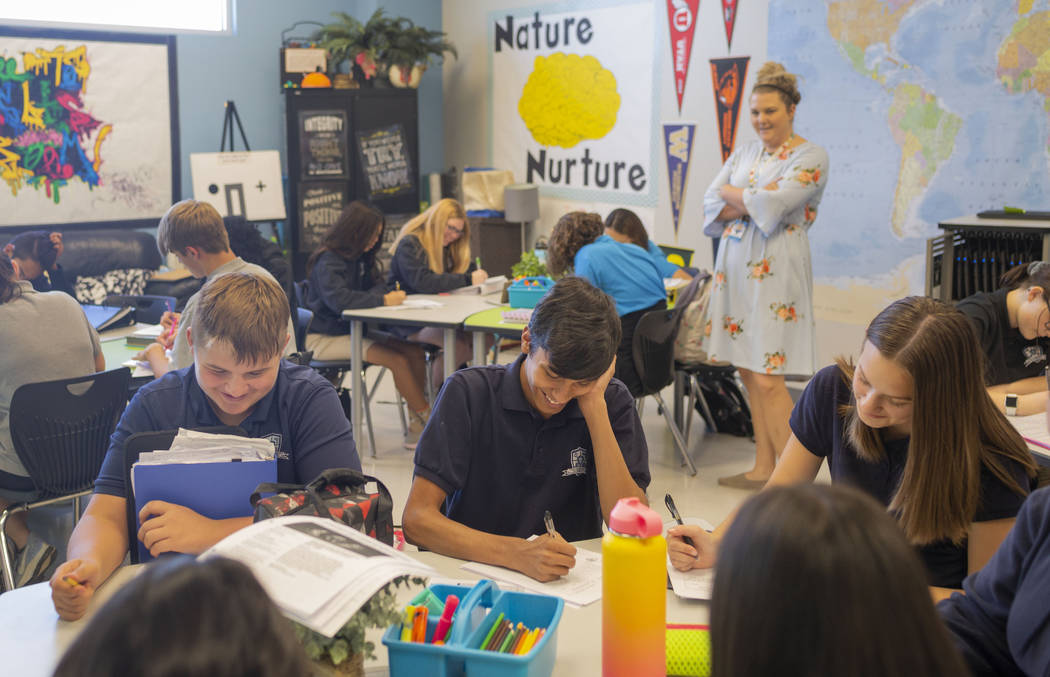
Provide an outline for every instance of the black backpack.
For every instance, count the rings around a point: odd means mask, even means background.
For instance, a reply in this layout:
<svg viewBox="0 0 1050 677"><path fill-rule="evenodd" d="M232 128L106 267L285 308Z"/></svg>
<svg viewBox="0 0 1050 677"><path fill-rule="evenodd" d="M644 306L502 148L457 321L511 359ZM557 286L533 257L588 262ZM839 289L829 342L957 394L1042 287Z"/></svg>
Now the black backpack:
<svg viewBox="0 0 1050 677"><path fill-rule="evenodd" d="M717 432L730 434L736 436L754 438L754 431L750 411L746 398L738 387L733 377L735 370L730 366L700 365L691 365L690 370L696 373L700 384L700 393L710 410ZM702 418L705 414L698 398L696 408Z"/></svg>

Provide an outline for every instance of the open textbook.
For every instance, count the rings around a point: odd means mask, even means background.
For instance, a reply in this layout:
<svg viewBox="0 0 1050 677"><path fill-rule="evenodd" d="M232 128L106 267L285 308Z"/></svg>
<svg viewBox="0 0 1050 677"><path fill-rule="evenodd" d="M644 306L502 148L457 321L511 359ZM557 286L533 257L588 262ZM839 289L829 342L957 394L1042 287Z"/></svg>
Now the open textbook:
<svg viewBox="0 0 1050 677"><path fill-rule="evenodd" d="M237 560L248 566L275 603L287 616L299 623L328 637L333 637L355 612L388 582L400 576L409 575L429 577L437 573L432 568L346 525L331 519L305 516L287 516L258 522L227 537L202 554L201 558L217 555Z"/></svg>
<svg viewBox="0 0 1050 677"><path fill-rule="evenodd" d="M488 278L480 284L467 286L458 288L451 291L452 294L479 294L484 295L502 291L504 286L507 282L507 277L503 275L499 275Z"/></svg>

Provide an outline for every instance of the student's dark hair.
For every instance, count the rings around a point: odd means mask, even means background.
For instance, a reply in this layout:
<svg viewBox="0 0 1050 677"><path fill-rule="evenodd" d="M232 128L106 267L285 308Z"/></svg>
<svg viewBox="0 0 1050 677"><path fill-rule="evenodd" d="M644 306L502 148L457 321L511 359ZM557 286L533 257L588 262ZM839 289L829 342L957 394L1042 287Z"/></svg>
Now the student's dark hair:
<svg viewBox="0 0 1050 677"><path fill-rule="evenodd" d="M52 269L58 256L56 247L50 238L50 232L45 230L35 230L20 233L12 238L9 243L13 248L10 257L25 260L31 260L37 263L45 270Z"/></svg>
<svg viewBox="0 0 1050 677"><path fill-rule="evenodd" d="M848 675L852 677L880 677L891 675L955 676L968 674L932 604L922 564L884 508L867 495L847 486L808 484L764 489L743 504L721 543L711 607L712 677L808 677L812 675Z"/></svg>
<svg viewBox="0 0 1050 677"><path fill-rule="evenodd" d="M200 561L180 554L149 564L142 572L113 595L71 645L54 672L54 677L130 675L141 677L187 677L194 674L215 677L305 677L312 672L290 622L284 619L249 569L239 562L216 557Z"/></svg>
<svg viewBox="0 0 1050 677"><path fill-rule="evenodd" d="M547 351L550 367L557 376L572 380L589 380L598 378L610 367L621 339L621 325L613 299L581 277L570 276L559 280L535 307L528 325L530 340L530 354L541 348Z"/></svg>
<svg viewBox="0 0 1050 677"><path fill-rule="evenodd" d="M0 304L5 303L21 295L21 289L11 260L6 253L0 251Z"/></svg>
<svg viewBox="0 0 1050 677"><path fill-rule="evenodd" d="M1020 264L1009 269L1000 277L999 286L1012 291L1019 288L1024 289L1034 286L1042 287L1044 300L1050 303L1050 262L1044 261L1032 261L1032 262Z"/></svg>
<svg viewBox="0 0 1050 677"><path fill-rule="evenodd" d="M261 234L256 225L248 221L242 216L221 217L227 233L230 248L233 253L248 262L263 265L259 262L264 259L262 248L266 241Z"/></svg>
<svg viewBox="0 0 1050 677"><path fill-rule="evenodd" d="M356 200L346 206L335 223L326 232L320 245L311 255L307 263L306 270L308 276L318 258L326 251L330 251L347 260L354 260L364 257L367 269L371 270L373 279L380 277L376 255L381 245L385 223L384 214L378 209L362 201ZM365 249L371 239L375 236L378 227L379 236L376 246L367 251Z"/></svg>
<svg viewBox="0 0 1050 677"><path fill-rule="evenodd" d="M547 254L547 266L552 275L556 277L571 273L576 253L584 246L593 242L603 234L604 228L601 218L598 214L577 211L567 213L560 218L555 226L549 239Z"/></svg>
<svg viewBox="0 0 1050 677"><path fill-rule="evenodd" d="M268 277L245 272L234 272L218 276L208 281L201 289L197 308L193 316L191 328L194 345L204 345L213 340L224 341L230 345L239 363L264 362L280 354L288 337L287 327L290 315L288 298L277 282Z"/></svg>
<svg viewBox="0 0 1050 677"><path fill-rule="evenodd" d="M921 295L899 299L879 313L866 329L865 339L883 356L907 372L913 381L911 434L903 474L889 505L910 543L925 544L944 539L962 544L978 508L981 470L983 466L1017 494L1027 496L1028 486L1020 486L1004 465L1004 461L1015 461L1033 478L1037 467L1022 437L995 406L984 388L984 358L970 320L951 305ZM870 462L881 462L887 457L880 430L869 427L859 418L853 399L842 411L845 432L860 458ZM855 368L849 361L838 359L844 379L852 380Z"/></svg>
<svg viewBox="0 0 1050 677"><path fill-rule="evenodd" d="M631 242L647 250L649 243L649 238L646 230L640 218L633 211L622 208L617 208L610 212L605 219L605 227L628 237Z"/></svg>

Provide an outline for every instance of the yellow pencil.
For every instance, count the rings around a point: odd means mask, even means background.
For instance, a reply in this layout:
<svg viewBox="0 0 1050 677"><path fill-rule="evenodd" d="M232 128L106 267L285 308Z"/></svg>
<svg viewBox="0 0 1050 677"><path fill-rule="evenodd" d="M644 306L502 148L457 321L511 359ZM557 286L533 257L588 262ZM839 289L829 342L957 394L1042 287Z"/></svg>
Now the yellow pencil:
<svg viewBox="0 0 1050 677"><path fill-rule="evenodd" d="M67 575L61 579L68 584L73 587L80 587L84 585L83 583Z"/></svg>

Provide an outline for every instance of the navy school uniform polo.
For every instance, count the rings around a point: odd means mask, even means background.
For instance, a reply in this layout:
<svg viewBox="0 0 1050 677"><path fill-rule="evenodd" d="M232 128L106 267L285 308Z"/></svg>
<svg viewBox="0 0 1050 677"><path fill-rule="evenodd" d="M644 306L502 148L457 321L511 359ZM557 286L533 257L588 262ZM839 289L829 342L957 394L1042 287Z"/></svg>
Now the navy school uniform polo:
<svg viewBox="0 0 1050 677"><path fill-rule="evenodd" d="M526 538L544 532L543 511L550 510L558 531L568 542L602 536L602 520L593 449L586 422L575 399L548 420L539 415L526 401L518 375L526 356L522 355L510 365L492 365L461 370L453 374L443 386L426 429L420 437L415 458L415 474L437 484L447 495L443 511L450 519L491 534ZM611 424L627 467L635 482L644 490L650 482L647 445L631 394L621 382L613 378L604 392Z"/></svg>
<svg viewBox="0 0 1050 677"><path fill-rule="evenodd" d="M326 469L344 467L360 470L361 466L349 423L333 386L313 370L282 360L275 385L239 426L251 437L269 439L276 449L278 482L306 483ZM110 439L110 445L95 484L95 492L124 497L123 448L125 440L133 433L225 425L218 418L196 380L192 365L172 372L140 389L130 402Z"/></svg>

